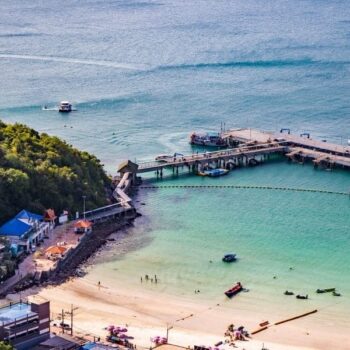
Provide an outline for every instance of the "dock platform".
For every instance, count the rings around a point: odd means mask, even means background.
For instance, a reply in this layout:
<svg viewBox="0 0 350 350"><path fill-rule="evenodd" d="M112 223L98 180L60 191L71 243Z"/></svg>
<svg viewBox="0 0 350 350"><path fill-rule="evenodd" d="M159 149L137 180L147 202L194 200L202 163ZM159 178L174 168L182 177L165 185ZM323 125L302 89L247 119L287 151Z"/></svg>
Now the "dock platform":
<svg viewBox="0 0 350 350"><path fill-rule="evenodd" d="M196 153L181 156L175 155L162 161L142 162L136 164L129 161L122 163L118 169L121 175L128 173L132 173L134 177L138 174L150 172L156 172L157 176L163 177L163 170L167 168L172 169L173 173L179 174L179 168L186 168L191 172L198 172L202 169L207 166L219 168L220 167L232 169L237 166L246 165L254 165L267 159L272 155L277 154L285 156L290 160L302 163L306 161L312 161L315 167L323 167L327 169L331 169L335 167L340 167L346 169L350 169L350 147L321 141L312 139L308 133L299 135L291 134L289 129L282 129L280 133L271 132L245 128L225 131L221 135L228 145L235 145L240 144L237 147L214 151L210 152Z"/></svg>

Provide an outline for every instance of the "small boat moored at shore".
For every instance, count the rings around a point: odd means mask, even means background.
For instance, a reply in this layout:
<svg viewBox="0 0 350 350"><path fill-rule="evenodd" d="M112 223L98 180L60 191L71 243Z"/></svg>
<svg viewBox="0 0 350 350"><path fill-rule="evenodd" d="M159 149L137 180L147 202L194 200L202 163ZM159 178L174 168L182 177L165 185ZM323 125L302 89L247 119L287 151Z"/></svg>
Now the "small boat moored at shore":
<svg viewBox="0 0 350 350"><path fill-rule="evenodd" d="M243 289L243 287L240 282L237 282L237 284L225 292L225 295L230 298L231 298L235 295L242 291Z"/></svg>
<svg viewBox="0 0 350 350"><path fill-rule="evenodd" d="M294 292L286 290L284 293L284 295L294 295Z"/></svg>
<svg viewBox="0 0 350 350"><path fill-rule="evenodd" d="M58 108L59 112L64 113L68 113L72 111L72 104L70 102L66 101L61 101Z"/></svg>
<svg viewBox="0 0 350 350"><path fill-rule="evenodd" d="M322 293L335 292L336 288L329 288L327 289L318 289L317 288L316 293Z"/></svg>
<svg viewBox="0 0 350 350"><path fill-rule="evenodd" d="M301 299L305 300L308 299L308 295L302 296L304 295L299 295L299 293L296 297L297 299Z"/></svg>
<svg viewBox="0 0 350 350"><path fill-rule="evenodd" d="M237 260L236 254L230 253L231 254L226 254L222 259L223 262L233 262Z"/></svg>

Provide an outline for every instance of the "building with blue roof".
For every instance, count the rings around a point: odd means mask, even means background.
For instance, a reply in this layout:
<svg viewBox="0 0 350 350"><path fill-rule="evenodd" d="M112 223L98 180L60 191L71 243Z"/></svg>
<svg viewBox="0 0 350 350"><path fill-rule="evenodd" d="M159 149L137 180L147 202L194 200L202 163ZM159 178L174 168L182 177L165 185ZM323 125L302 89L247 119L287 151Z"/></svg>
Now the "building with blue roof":
<svg viewBox="0 0 350 350"><path fill-rule="evenodd" d="M8 239L12 247L16 247L16 255L22 252L29 252L35 250L36 245L46 237L48 237L53 228L53 227L49 222L45 222L43 216L38 214L32 213L26 210L22 210L12 219L8 221L0 227L0 236Z"/></svg>
<svg viewBox="0 0 350 350"><path fill-rule="evenodd" d="M116 348L115 346L111 346L99 343L93 342L89 342L85 344L81 347L81 350L115 350Z"/></svg>
<svg viewBox="0 0 350 350"><path fill-rule="evenodd" d="M3 236L16 236L20 237L24 235L29 232L32 228L32 225L29 224L16 218L13 218L0 227L0 235Z"/></svg>
<svg viewBox="0 0 350 350"><path fill-rule="evenodd" d="M15 217L15 218L22 219L42 221L43 219L43 215L39 215L39 214L32 213L26 210L22 210L22 211L18 213Z"/></svg>

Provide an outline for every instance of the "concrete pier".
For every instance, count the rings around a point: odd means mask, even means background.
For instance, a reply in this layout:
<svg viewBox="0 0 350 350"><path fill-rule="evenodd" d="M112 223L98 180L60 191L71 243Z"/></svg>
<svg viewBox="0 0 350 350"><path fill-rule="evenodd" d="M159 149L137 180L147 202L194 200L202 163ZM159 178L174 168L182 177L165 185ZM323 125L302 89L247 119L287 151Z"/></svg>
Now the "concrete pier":
<svg viewBox="0 0 350 350"><path fill-rule="evenodd" d="M346 169L350 169L350 147L330 143L312 139L309 134L294 135L290 133L289 129L283 129L278 133L269 132L252 129L237 129L224 132L221 136L226 140L227 144L238 145L237 147L228 149L209 152L197 153L186 155L175 155L161 161L143 162L136 164L129 161L124 163L117 169L121 174L132 173L134 179L137 174L152 172L156 172L157 176L163 178L163 170L166 168L171 169L174 174L179 175L179 168L184 168L191 172L197 172L207 166L224 167L229 169L239 166L255 165L275 154L283 155L292 161L302 163L306 161L312 161L315 167L321 167L328 168L341 167ZM288 133L283 132L287 130Z"/></svg>

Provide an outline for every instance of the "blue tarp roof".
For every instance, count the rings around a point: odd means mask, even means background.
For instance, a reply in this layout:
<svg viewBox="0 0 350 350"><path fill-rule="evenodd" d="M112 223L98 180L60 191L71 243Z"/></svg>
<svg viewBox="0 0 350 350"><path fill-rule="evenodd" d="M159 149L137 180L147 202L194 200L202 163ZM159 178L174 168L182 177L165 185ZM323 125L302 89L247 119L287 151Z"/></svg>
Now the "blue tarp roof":
<svg viewBox="0 0 350 350"><path fill-rule="evenodd" d="M99 344L94 342L90 342L88 343L87 343L82 346L82 350L103 350L116 349L112 347L107 345Z"/></svg>
<svg viewBox="0 0 350 350"><path fill-rule="evenodd" d="M43 217L44 216L33 213L32 213L26 210L22 210L22 211L18 213L15 217L15 218L22 219L29 219L40 220L38 221L43 220Z"/></svg>
<svg viewBox="0 0 350 350"><path fill-rule="evenodd" d="M14 218L7 222L3 225L0 228L0 235L7 236L21 236L31 229L32 227L31 225L27 224L16 218Z"/></svg>

